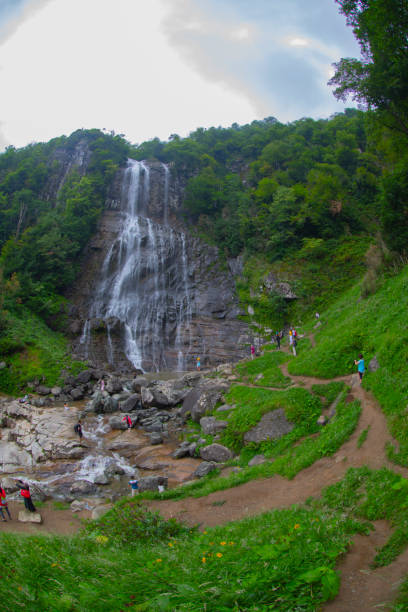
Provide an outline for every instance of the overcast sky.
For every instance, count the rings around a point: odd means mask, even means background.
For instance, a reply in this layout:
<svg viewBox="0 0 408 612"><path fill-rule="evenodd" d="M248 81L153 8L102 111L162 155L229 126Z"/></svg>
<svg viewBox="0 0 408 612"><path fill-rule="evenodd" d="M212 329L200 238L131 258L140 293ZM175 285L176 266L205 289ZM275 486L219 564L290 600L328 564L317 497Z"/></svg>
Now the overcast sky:
<svg viewBox="0 0 408 612"><path fill-rule="evenodd" d="M336 102L327 83L331 75L331 64L343 57L359 57L359 49L334 0L0 0L0 150L9 144L20 147L32 142L45 141L80 128L100 128L122 133L131 143L139 143L157 136L166 141L172 132L184 136L198 127L229 126L235 122L241 124L272 116L285 123L306 116L320 119L343 110L343 105Z"/></svg>

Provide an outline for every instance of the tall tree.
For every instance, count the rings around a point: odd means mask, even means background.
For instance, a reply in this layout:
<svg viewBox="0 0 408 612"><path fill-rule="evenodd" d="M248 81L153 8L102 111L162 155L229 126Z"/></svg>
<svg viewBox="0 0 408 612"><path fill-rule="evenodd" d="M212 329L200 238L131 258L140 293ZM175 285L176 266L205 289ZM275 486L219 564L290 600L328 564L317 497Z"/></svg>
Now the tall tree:
<svg viewBox="0 0 408 612"><path fill-rule="evenodd" d="M389 127L398 130L408 136L408 0L335 0L340 6L340 12L346 17L348 25L352 27L361 50L361 59L344 58L334 65L336 72L328 84L335 87L334 93L335 97L344 101L348 96L370 109L376 110L383 123Z"/></svg>

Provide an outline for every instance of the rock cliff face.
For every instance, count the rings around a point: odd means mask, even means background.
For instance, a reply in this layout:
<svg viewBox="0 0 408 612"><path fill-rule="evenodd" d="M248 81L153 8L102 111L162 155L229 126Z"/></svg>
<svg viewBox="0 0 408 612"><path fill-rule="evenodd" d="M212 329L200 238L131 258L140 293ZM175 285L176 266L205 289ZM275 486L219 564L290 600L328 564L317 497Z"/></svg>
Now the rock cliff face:
<svg viewBox="0 0 408 612"><path fill-rule="evenodd" d="M82 273L68 296L71 303L70 324L73 352L81 358L87 358L96 366L111 365L113 369L126 370L134 368L148 371L193 369L198 355L203 366L238 360L246 355L250 337L247 325L236 318L240 313L235 288L234 273L238 266L236 261L221 265L217 247L210 247L191 234L181 220L180 213L183 186L175 179L170 168L159 162L138 162L130 159L126 168L118 172L112 186L98 230L85 253Z"/></svg>

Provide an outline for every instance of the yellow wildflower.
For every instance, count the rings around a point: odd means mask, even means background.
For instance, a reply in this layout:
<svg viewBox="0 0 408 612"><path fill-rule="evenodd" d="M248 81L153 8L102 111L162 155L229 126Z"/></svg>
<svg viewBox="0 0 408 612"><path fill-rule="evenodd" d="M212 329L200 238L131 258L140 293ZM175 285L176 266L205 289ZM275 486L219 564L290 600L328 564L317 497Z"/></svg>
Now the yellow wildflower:
<svg viewBox="0 0 408 612"><path fill-rule="evenodd" d="M171 548L172 547L174 546L173 542L169 542L168 544Z"/></svg>
<svg viewBox="0 0 408 612"><path fill-rule="evenodd" d="M300 524L295 524L294 527L294 529L299 529L300 528Z"/></svg>
<svg viewBox="0 0 408 612"><path fill-rule="evenodd" d="M220 554L219 552L215 555L219 558L221 558L223 556L221 552Z"/></svg>
<svg viewBox="0 0 408 612"><path fill-rule="evenodd" d="M108 537L103 535L99 535L95 537L95 541L101 544L104 544L108 541Z"/></svg>
<svg viewBox="0 0 408 612"><path fill-rule="evenodd" d="M162 559L160 558L158 559L156 559L156 563L161 563L162 561Z"/></svg>
<svg viewBox="0 0 408 612"><path fill-rule="evenodd" d="M203 557L202 559L202 563L206 563L206 557Z"/></svg>
<svg viewBox="0 0 408 612"><path fill-rule="evenodd" d="M234 542L229 542L229 545L232 546L234 545Z"/></svg>
<svg viewBox="0 0 408 612"><path fill-rule="evenodd" d="M222 545L220 546L225 546L226 544L225 540L224 542L223 540L220 544Z"/></svg>

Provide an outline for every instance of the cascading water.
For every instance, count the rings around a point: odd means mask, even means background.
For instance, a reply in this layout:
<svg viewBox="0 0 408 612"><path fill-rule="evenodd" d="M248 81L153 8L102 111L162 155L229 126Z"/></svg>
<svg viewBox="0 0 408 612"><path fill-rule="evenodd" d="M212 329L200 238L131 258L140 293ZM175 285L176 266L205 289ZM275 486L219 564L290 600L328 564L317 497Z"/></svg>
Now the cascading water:
<svg viewBox="0 0 408 612"><path fill-rule="evenodd" d="M90 331L90 319L101 319L105 321L107 330L106 357L108 362L115 365L115 352L112 342L112 326L117 320L121 323L123 351L129 361L138 369L155 371L164 370L169 367L185 370L190 351L190 325L193 313L193 297L189 281L190 277L187 253L187 242L185 234L172 228L168 223L168 212L170 171L165 164L161 164L161 204L163 209L160 215L161 223L154 221L150 213L152 185L151 180L151 170L147 162L129 161L124 173L121 194L121 227L104 260L96 293L80 341L87 355L91 355L92 335Z"/></svg>

